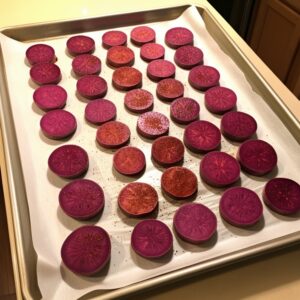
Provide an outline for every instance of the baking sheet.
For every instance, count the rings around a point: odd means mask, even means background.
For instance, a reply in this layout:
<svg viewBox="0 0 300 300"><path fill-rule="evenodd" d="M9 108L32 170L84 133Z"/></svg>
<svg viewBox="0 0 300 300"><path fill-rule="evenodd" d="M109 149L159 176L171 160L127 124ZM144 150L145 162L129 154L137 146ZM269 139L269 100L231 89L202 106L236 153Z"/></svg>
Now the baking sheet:
<svg viewBox="0 0 300 300"><path fill-rule="evenodd" d="M121 188L132 179L116 174L112 169L112 151L101 149L95 141L96 127L90 125L85 122L83 113L87 101L77 98L75 93L76 79L71 76L71 59L65 52L66 36L46 41L55 48L63 78L61 84L68 92L69 96L66 110L70 111L77 117L78 127L74 136L66 142L52 141L43 137L39 128L41 113L32 102L32 94L36 86L29 80L29 67L25 65L24 54L29 45L1 36L1 44L3 51L10 95L27 192L34 246L38 254L38 274L39 286L45 299L68 297L76 298L92 290L117 288L183 267L247 248L295 232L299 231L300 218L288 218L279 216L264 209L264 221L250 230L241 230L224 223L218 215L218 202L222 189L212 189L201 182L198 172L200 156L186 151L184 165L194 171L199 180L197 202L203 203L211 208L218 216L218 233L210 243L200 246L193 246L176 239L174 234L174 254L160 260L149 261L136 256L130 249L130 233L133 227L139 220L126 217L117 208L117 196ZM279 159L278 170L268 177L276 175L297 179L297 172L300 166L298 158L299 146L278 118L258 95L253 92L245 77L229 57L223 53L207 32L204 24L196 8L192 7L176 20L150 24L157 34L157 42L164 44L164 34L170 28L176 26L186 26L194 32L195 44L203 50L205 64L217 67L221 74L220 84L234 89L238 96L238 109L253 114L256 118L259 127L257 133L258 138L266 140L275 146ZM57 146L65 143L79 144L87 150L90 158L90 168L85 177L99 182L104 189L106 198L106 206L100 219L84 223L73 220L63 214L58 206L58 192L68 181L58 178L49 171L47 165L48 156ZM61 265L60 248L65 238L71 231L85 223L98 224L108 231L112 240L112 256L109 266L97 277L85 278L74 275ZM150 157L151 143L139 137L135 129L137 117L124 110L123 103L124 93L115 91L110 83L113 70L105 65L106 51L100 45L102 31L88 33L97 43L96 55L101 58L103 65L101 75L109 82L109 90L106 98L114 101L118 110L117 119L126 123L130 127L132 135L130 144L142 148L147 158L147 170L138 181L151 183L158 192L160 200L158 218L162 220L172 229L172 220L174 212L182 202L166 200L160 193L160 178L162 170L153 165ZM220 118L211 115L205 108L203 102L203 94L192 89L187 82L188 71L176 67L176 78L181 80L185 86L185 96L197 99L201 107L200 118L210 121L219 126ZM241 184L256 191L260 195L267 178L257 178L242 174ZM135 66L145 74L147 64L139 58L139 49L129 43L129 47L135 51L136 59ZM169 115L169 105L155 98L154 110ZM184 128L171 121L170 134L182 138ZM222 150L234 155L238 146L222 139ZM156 85L143 74L143 87L155 94ZM166 59L173 60L174 50L166 48ZM121 29L129 35L131 27Z"/></svg>

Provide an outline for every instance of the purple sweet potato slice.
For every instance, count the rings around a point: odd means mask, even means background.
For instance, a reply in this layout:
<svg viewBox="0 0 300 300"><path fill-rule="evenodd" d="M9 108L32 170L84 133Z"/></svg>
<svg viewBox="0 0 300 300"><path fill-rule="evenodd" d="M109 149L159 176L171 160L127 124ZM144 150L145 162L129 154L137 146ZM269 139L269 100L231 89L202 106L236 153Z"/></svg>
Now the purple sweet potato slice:
<svg viewBox="0 0 300 300"><path fill-rule="evenodd" d="M196 100L186 97L181 97L172 102L171 106L170 107L170 114L172 119L176 122L180 124L187 124L199 119L199 117L200 107Z"/></svg>
<svg viewBox="0 0 300 300"><path fill-rule="evenodd" d="M129 146L125 147L123 147L117 151L114 155L113 160L113 165L115 169L116 170L121 174L130 176L139 174L140 173L145 169L146 165L146 161L144 153L139 149L135 147Z"/></svg>
<svg viewBox="0 0 300 300"><path fill-rule="evenodd" d="M77 91L81 96L91 100L104 97L106 95L107 91L107 84L106 80L99 76L95 75L85 75L78 80L76 85L77 89Z"/></svg>
<svg viewBox="0 0 300 300"><path fill-rule="evenodd" d="M190 243L197 244L202 243L209 240L213 236L216 231L217 227L217 219L214 213L207 207L201 204L197 203L188 203L181 206L175 213L173 221L173 225L176 232L181 239Z"/></svg>
<svg viewBox="0 0 300 300"><path fill-rule="evenodd" d="M220 146L221 138L221 134L219 129L213 124L207 121L195 121L190 124L185 128L184 135L184 143L191 151L196 152L206 152L211 151L216 149Z"/></svg>
<svg viewBox="0 0 300 300"><path fill-rule="evenodd" d="M169 136L164 136L155 140L153 144L152 143L151 154L152 158L159 164L163 166L171 166L179 163L183 161L184 153L184 146L182 142L182 141L175 137Z"/></svg>
<svg viewBox="0 0 300 300"><path fill-rule="evenodd" d="M137 217L145 215L150 213L154 211L158 204L158 195L156 191L153 187L146 183L137 182L133 182L128 184L123 188L119 194L118 199L118 204L122 211L128 215L133 217Z"/></svg>
<svg viewBox="0 0 300 300"><path fill-rule="evenodd" d="M59 83L61 79L61 72L59 67L53 63L40 63L32 66L30 70L30 76L33 82L34 81L37 85L55 84Z"/></svg>
<svg viewBox="0 0 300 300"><path fill-rule="evenodd" d="M300 211L300 185L293 180L286 178L275 178L268 181L264 188L263 193L263 199L266 205L271 209L276 212L280 214L287 215L294 214Z"/></svg>
<svg viewBox="0 0 300 300"><path fill-rule="evenodd" d="M188 80L191 86L196 89L202 91L204 91L211 87L218 85L219 85L220 74L219 74L218 70L210 66L202 65L195 67L191 69L189 73Z"/></svg>
<svg viewBox="0 0 300 300"><path fill-rule="evenodd" d="M224 187L232 184L239 180L240 176L240 166L238 162L235 158L228 154L224 152L217 151L213 151L206 154L202 159L200 163L200 175L203 181L210 185L214 187Z"/></svg>
<svg viewBox="0 0 300 300"><path fill-rule="evenodd" d="M175 73L176 69L174 64L171 62L167 60L163 59L158 59L150 62L147 67L147 75L151 80L155 81L159 81L166 78L175 77Z"/></svg>
<svg viewBox="0 0 300 300"><path fill-rule="evenodd" d="M156 35L154 30L151 28L147 26L138 26L133 29L132 30L130 34L131 40L133 43L139 46L143 46L142 45L147 43L154 42L155 40Z"/></svg>
<svg viewBox="0 0 300 300"><path fill-rule="evenodd" d="M67 40L67 48L69 53L74 56L82 54L91 54L95 49L95 43L93 39L87 36L82 35L78 35L72 37Z"/></svg>
<svg viewBox="0 0 300 300"><path fill-rule="evenodd" d="M172 198L177 199L185 199L193 197L197 192L198 187L196 175L188 169L184 167L170 167L164 171L161 177L161 185L162 189L166 194Z"/></svg>
<svg viewBox="0 0 300 300"><path fill-rule="evenodd" d="M129 110L135 113L143 113L152 110L153 106L154 98L152 94L148 91L143 89L135 89L126 93L124 100L125 107Z"/></svg>
<svg viewBox="0 0 300 300"><path fill-rule="evenodd" d="M158 112L146 112L139 116L138 120L137 121L137 129L138 133L145 137L150 139L154 139L160 136L168 134L169 128L169 122L168 118L164 115Z"/></svg>
<svg viewBox="0 0 300 300"><path fill-rule="evenodd" d="M26 58L30 65L32 65L40 63L54 63L56 59L54 50L51 46L44 44L35 44L28 48L26 52Z"/></svg>
<svg viewBox="0 0 300 300"><path fill-rule="evenodd" d="M89 165L89 161L87 152L82 148L76 145L68 145L64 145L57 148L53 151L49 157L48 162L50 170L59 176L65 178L73 178L77 177L81 175L87 171Z"/></svg>
<svg viewBox="0 0 300 300"><path fill-rule="evenodd" d="M243 170L253 175L262 176L272 171L276 167L277 163L277 155L273 147L268 143L262 140L247 140L241 144L238 150L237 154L237 158Z"/></svg>
<svg viewBox="0 0 300 300"><path fill-rule="evenodd" d="M100 125L104 123L112 120L115 119L116 115L116 108L115 104L111 101L106 99L97 99L90 102L86 105L85 112L85 119L91 123L98 125Z"/></svg>
<svg viewBox="0 0 300 300"><path fill-rule="evenodd" d="M102 188L95 182L91 180L85 179L79 179L71 182L62 188L59 194L59 203L61 208L67 215L72 217L76 219L82 220L89 219L95 216L103 209L105 200L104 194Z"/></svg>
<svg viewBox="0 0 300 300"><path fill-rule="evenodd" d="M192 45L193 43L193 34L189 29L182 27L176 27L171 29L170 29L166 32L165 39L165 43L170 47L175 49L185 45Z"/></svg>
<svg viewBox="0 0 300 300"><path fill-rule="evenodd" d="M108 49L114 46L122 46L126 45L127 41L127 37L125 33L121 31L117 30L110 30L112 31L108 31L102 35L102 44L104 48Z"/></svg>
<svg viewBox="0 0 300 300"><path fill-rule="evenodd" d="M205 104L206 108L211 112L217 114L223 114L226 112L231 110L236 106L237 98L236 94L231 89L219 86L215 86L215 87L210 88L206 91L204 96Z"/></svg>
<svg viewBox="0 0 300 300"><path fill-rule="evenodd" d="M142 73L138 70L132 67L120 67L113 72L112 79L112 83L115 88L122 91L127 91L129 90L138 88L142 86Z"/></svg>
<svg viewBox="0 0 300 300"><path fill-rule="evenodd" d="M224 220L233 225L239 227L244 227L251 226L257 223L261 218L263 214L263 207L261 202L257 194L253 191L243 187L234 187L226 190L223 194L220 200L219 207L220 213Z"/></svg>
<svg viewBox="0 0 300 300"><path fill-rule="evenodd" d="M46 85L38 87L34 92L33 97L34 101L39 108L45 111L49 111L50 110L63 108L65 105L67 100L67 96L68 96L66 91L63 87L55 85Z"/></svg>
<svg viewBox="0 0 300 300"><path fill-rule="evenodd" d="M89 276L95 274L101 270L108 262L110 258L111 254L111 244L109 236L106 231L102 228L97 226L89 225L87 226L83 226L75 230L67 237L62 246L61 250L61 254L62 260L65 266L71 271L75 273L80 275Z"/></svg>
<svg viewBox="0 0 300 300"><path fill-rule="evenodd" d="M158 59L163 59L165 54L165 50L163 46L159 44L155 43L147 43L142 46L140 50L140 54L141 58L147 62Z"/></svg>
<svg viewBox="0 0 300 300"><path fill-rule="evenodd" d="M221 120L221 131L224 136L234 141L244 141L248 139L253 135L254 135L257 129L257 124L254 118L248 114L242 112L234 111L232 112L228 112L224 114Z"/></svg>
<svg viewBox="0 0 300 300"><path fill-rule="evenodd" d="M157 85L156 92L158 98L162 100L168 101L172 101L177 98L182 97L184 93L184 87L182 83L178 80L171 78L161 80Z"/></svg>
<svg viewBox="0 0 300 300"><path fill-rule="evenodd" d="M76 131L77 125L76 119L73 114L67 111L60 109L56 110L52 110L43 115L43 116L40 121L40 126L43 133L43 134L49 138L54 139L62 139L67 137L71 135Z"/></svg>
<svg viewBox="0 0 300 300"><path fill-rule="evenodd" d="M145 258L158 258L163 256L169 252L172 248L173 244L173 237L171 232L167 225L158 220L150 219L148 220L144 220L138 223L134 228L131 237L131 245L133 250L139 255Z"/></svg>
<svg viewBox="0 0 300 300"><path fill-rule="evenodd" d="M107 52L107 62L110 66L118 68L118 67L131 66L134 64L134 58L135 60L134 52L129 48L125 46L115 46L110 48Z"/></svg>
<svg viewBox="0 0 300 300"><path fill-rule="evenodd" d="M111 121L106 123L105 123L98 128L96 136L97 141L102 147L107 148L118 148L123 146L129 142L130 138L130 131L129 127L125 124L117 121Z"/></svg>
<svg viewBox="0 0 300 300"><path fill-rule="evenodd" d="M97 57L93 55L89 54L83 54L75 57L72 62L72 68L74 72L77 76L92 75L99 74L101 70L101 60Z"/></svg>
<svg viewBox="0 0 300 300"><path fill-rule="evenodd" d="M194 67L203 63L203 54L202 50L196 47L189 45L185 46L183 46L177 49L174 56L174 60L176 64L180 67L184 69L190 69Z"/></svg>

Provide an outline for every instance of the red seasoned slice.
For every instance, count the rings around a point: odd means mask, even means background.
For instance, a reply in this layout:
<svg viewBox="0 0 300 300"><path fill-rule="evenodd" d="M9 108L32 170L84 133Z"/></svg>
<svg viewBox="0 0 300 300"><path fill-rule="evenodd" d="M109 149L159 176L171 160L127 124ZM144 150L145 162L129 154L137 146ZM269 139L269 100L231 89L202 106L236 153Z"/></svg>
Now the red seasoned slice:
<svg viewBox="0 0 300 300"><path fill-rule="evenodd" d="M146 161L144 153L139 149L135 147L127 146L128 147L123 147L117 151L114 155L113 160L113 165L116 170L121 174L130 176L135 175L140 173L145 169L146 165Z"/></svg>
<svg viewBox="0 0 300 300"><path fill-rule="evenodd" d="M158 258L163 256L169 252L172 248L173 244L173 237L171 232L167 225L160 221L152 219L144 220L138 223L134 228L131 237L131 245L134 251L139 255L146 258Z"/></svg>
<svg viewBox="0 0 300 300"><path fill-rule="evenodd" d="M236 106L237 98L236 94L231 89L219 86L214 87L210 88L205 92L204 98L206 107L210 112L218 114L223 114L228 111L233 109Z"/></svg>
<svg viewBox="0 0 300 300"><path fill-rule="evenodd" d="M84 149L79 146L75 145L64 145L57 148L53 151L49 157L48 162L49 168L56 174L61 177L66 178L74 178L79 176L86 172L88 168L89 164L88 154Z"/></svg>
<svg viewBox="0 0 300 300"><path fill-rule="evenodd" d="M43 85L45 86L41 86L34 91L33 98L34 101L39 108L45 111L49 111L50 110L63 108L65 106L67 99L67 93L65 89L63 87L55 85Z"/></svg>
<svg viewBox="0 0 300 300"><path fill-rule="evenodd" d="M152 110L153 106L154 99L152 94L148 91L143 89L135 89L126 93L124 100L124 103L127 109L133 112L138 113L143 113L147 111Z"/></svg>
<svg viewBox="0 0 300 300"><path fill-rule="evenodd" d="M197 178L195 174L187 168L181 167L173 167L166 169L162 175L161 180L161 186L164 192L171 197L175 199L185 199L189 198L193 196L197 193Z"/></svg>
<svg viewBox="0 0 300 300"><path fill-rule="evenodd" d="M172 78L168 78L162 80L157 84L156 93L158 97L162 100L168 101L172 101L177 98L182 97L184 92L184 87L182 83L178 80Z"/></svg>
<svg viewBox="0 0 300 300"><path fill-rule="evenodd" d="M35 44L28 48L26 52L26 57L30 65L31 64L32 65L40 63L54 63L56 59L54 50L51 46L44 44Z"/></svg>
<svg viewBox="0 0 300 300"><path fill-rule="evenodd" d="M206 90L211 87L218 85L219 85L220 74L219 74L218 70L210 66L202 65L201 66L197 66L191 69L189 73L188 80L191 86L198 90L202 91Z"/></svg>
<svg viewBox="0 0 300 300"><path fill-rule="evenodd" d="M72 62L72 68L75 74L78 76L90 75L99 74L101 70L101 62L99 58L93 55L89 54L83 54L75 57Z"/></svg>
<svg viewBox="0 0 300 300"><path fill-rule="evenodd" d="M177 49L174 56L174 60L177 65L182 68L186 69L190 69L198 65L203 63L203 52L199 48L189 45L185 46L183 46Z"/></svg>
<svg viewBox="0 0 300 300"><path fill-rule="evenodd" d="M156 112L147 112L141 115L140 115L137 121L137 129L138 133L145 137L150 139L154 139L160 136L168 134L169 128L169 122L168 118L164 115L160 113Z"/></svg>
<svg viewBox="0 0 300 300"><path fill-rule="evenodd" d="M296 182L290 179L286 178L275 178L268 181L264 188L263 193L263 199L266 205L274 211L280 214L287 215L294 214L300 211L300 185Z"/></svg>
<svg viewBox="0 0 300 300"><path fill-rule="evenodd" d="M118 204L122 211L126 213L127 215L135 217L143 216L152 212L155 210L158 204L158 195L156 191L153 187L146 183L137 182L133 182L126 185L121 191L118 197Z"/></svg>
<svg viewBox="0 0 300 300"><path fill-rule="evenodd" d="M217 227L217 219L214 213L207 207L201 204L197 203L188 203L181 206L176 212L174 216L173 222L174 228L179 237L186 241L194 244L198 244L209 240L213 236L216 231Z"/></svg>
<svg viewBox="0 0 300 300"><path fill-rule="evenodd" d="M257 176L261 176L266 174L270 172L276 167L277 163L277 155L273 147L268 143L262 140L249 140L242 143L239 148L237 154L237 158L241 166L245 171L249 173Z"/></svg>
<svg viewBox="0 0 300 300"><path fill-rule="evenodd" d="M32 80L36 83L40 85L52 84L56 84L60 82L61 78L61 72L59 67L53 63L40 63L32 66L30 70L30 76Z"/></svg>
<svg viewBox="0 0 300 300"><path fill-rule="evenodd" d="M105 79L96 75L85 75L78 80L76 85L77 89L77 91L81 96L91 100L94 99L101 98L105 96L107 92L107 83Z"/></svg>
<svg viewBox="0 0 300 300"><path fill-rule="evenodd" d="M112 79L113 86L117 89L123 91L125 91L141 87L142 85L142 73L138 70L132 67L120 67L113 72Z"/></svg>
<svg viewBox="0 0 300 300"><path fill-rule="evenodd" d="M193 34L189 29L182 27L174 27L176 28L169 29L166 34L165 37L165 43L170 47L175 49L185 45L192 45L193 43Z"/></svg>
<svg viewBox="0 0 300 300"><path fill-rule="evenodd" d="M132 66L135 58L134 53L131 49L125 46L114 46L109 49L107 53L107 62L110 66L117 67Z"/></svg>
<svg viewBox="0 0 300 300"><path fill-rule="evenodd" d="M225 191L220 199L219 208L221 216L229 223L235 226L240 227L245 227L253 225L257 223L261 219L263 212L263 207L261 202L257 194L251 190L241 187L234 187Z"/></svg>
<svg viewBox="0 0 300 300"><path fill-rule="evenodd" d="M112 31L108 31L102 35L102 43L103 47L107 49L114 46L121 46L126 45L127 41L127 37L125 33L121 31L115 30L110 30Z"/></svg>
<svg viewBox="0 0 300 300"><path fill-rule="evenodd" d="M54 139L62 139L67 137L71 135L76 131L77 125L76 119L73 114L69 112L64 110L58 109L59 110L54 110L50 111L43 115L40 122L40 126L43 133L43 134L49 138Z"/></svg>
<svg viewBox="0 0 300 300"><path fill-rule="evenodd" d="M86 105L85 112L85 116L86 120L94 124L100 125L104 123L112 120L115 119L116 115L116 107L114 103L109 100L105 99L98 99L90 102Z"/></svg>
<svg viewBox="0 0 300 300"><path fill-rule="evenodd" d="M142 46L140 50L140 54L141 58L147 62L158 59L163 59L165 54L165 50L163 46L159 44L155 43L147 43Z"/></svg>
<svg viewBox="0 0 300 300"><path fill-rule="evenodd" d="M177 164L183 161L184 153L184 146L182 142L178 138L169 136L165 136L163 137L156 139L152 145L151 154L153 159L159 164L163 166L170 166L176 164Z"/></svg>
<svg viewBox="0 0 300 300"><path fill-rule="evenodd" d="M106 265L110 258L111 254L111 244L109 236L106 231L102 228L97 226L89 225L80 227L72 232L66 239L63 244L61 250L61 257L64 264L68 269L75 273L80 275L89 276L94 274L98 272Z"/></svg>
<svg viewBox="0 0 300 300"><path fill-rule="evenodd" d="M232 112L228 112L224 114L221 120L221 131L224 136L232 140L237 141L244 141L248 139L253 135L255 134L257 128L257 124L254 118L248 114L242 112L234 111Z"/></svg>
<svg viewBox="0 0 300 300"><path fill-rule="evenodd" d="M184 143L191 151L196 152L206 152L214 150L220 146L221 138L221 134L219 129L213 124L207 121L196 121L186 126L184 133Z"/></svg>
<svg viewBox="0 0 300 300"><path fill-rule="evenodd" d="M129 127L125 124L117 121L111 121L106 123L105 123L98 128L96 136L97 141L102 147L109 148L118 148L123 146L129 142L130 136L130 131Z"/></svg>
<svg viewBox="0 0 300 300"><path fill-rule="evenodd" d="M95 216L103 209L105 200L104 194L102 188L95 182L91 180L83 179L79 179L71 182L62 188L59 194L59 202L60 206L64 212L68 215L76 219L83 220L91 218Z"/></svg>
<svg viewBox="0 0 300 300"><path fill-rule="evenodd" d="M158 59L150 62L147 67L147 76L154 81L159 81L163 79L171 77L175 77L175 65L171 62L167 60L162 59Z"/></svg>
<svg viewBox="0 0 300 300"><path fill-rule="evenodd" d="M67 40L67 48L70 54L74 56L82 54L88 54L92 53L95 49L95 43L93 39L87 36L82 35L78 35L72 37Z"/></svg>
<svg viewBox="0 0 300 300"><path fill-rule="evenodd" d="M132 30L130 34L131 40L133 43L139 46L141 46L146 43L154 42L155 40L156 35L154 30L151 28L147 26L138 26L133 29Z"/></svg>
<svg viewBox="0 0 300 300"><path fill-rule="evenodd" d="M235 158L228 154L224 152L217 151L213 151L205 155L202 159L200 163L200 175L203 180L208 184L215 187L224 187L232 184L239 180L240 176L240 166L238 162Z"/></svg>
<svg viewBox="0 0 300 300"><path fill-rule="evenodd" d="M172 103L170 107L170 114L172 119L176 122L180 124L187 124L194 121L199 119L199 118L200 107L196 100L186 97L181 97L172 102Z"/></svg>

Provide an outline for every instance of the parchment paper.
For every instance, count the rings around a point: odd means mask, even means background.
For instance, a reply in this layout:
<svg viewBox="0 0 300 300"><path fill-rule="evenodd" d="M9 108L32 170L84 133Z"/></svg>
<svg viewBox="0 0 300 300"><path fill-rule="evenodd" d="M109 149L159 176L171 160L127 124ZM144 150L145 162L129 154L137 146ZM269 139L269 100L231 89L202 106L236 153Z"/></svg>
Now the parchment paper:
<svg viewBox="0 0 300 300"><path fill-rule="evenodd" d="M102 59L102 69L101 76L107 80L109 87L106 98L111 100L117 105L117 119L127 124L131 131L130 145L142 148L148 161L145 173L137 181L150 183L159 194L159 209L157 218L164 221L172 230L174 237L173 254L158 260L146 260L136 255L130 248L130 237L133 226L140 220L126 217L119 209L117 203L117 196L122 187L135 179L119 175L112 168L113 151L106 150L97 145L95 138L97 127L87 123L84 118L84 111L87 101L76 96L76 80L71 73L71 59L65 51L65 44L69 36L59 37L45 42L54 47L62 73L62 80L60 84L68 91L68 100L65 109L73 113L77 118L78 126L76 133L68 141L53 141L44 137L40 130L39 122L43 112L36 107L32 99L33 92L36 87L29 78L29 68L25 60L25 51L32 44L18 42L4 36L0 37L8 80L8 84L27 193L34 247L38 255L37 274L40 289L44 299L74 299L96 289L113 289L121 287L180 268L212 259L233 251L238 251L298 231L300 227L300 218L283 217L271 212L264 205L264 219L252 229L238 229L222 221L218 211L218 203L223 189L214 189L204 184L199 178L199 165L202 155L193 154L186 149L183 165L194 171L198 178L198 195L195 201L206 205L214 211L218 219L218 233L208 244L197 246L179 240L172 228L172 220L175 210L185 201L176 201L165 199L160 190L160 179L163 169L153 165L150 155L151 141L141 138L136 132L136 123L138 116L126 111L123 104L124 93L115 90L111 85L112 69L105 64L106 51L101 45L102 31L86 33L96 41L96 55ZM164 36L167 30L176 26L188 27L194 33L195 45L204 51L204 63L218 68L221 75L220 85L234 89L238 97L237 109L254 115L258 124L257 137L274 145L278 155L278 169L268 176L260 178L241 173L241 185L256 191L261 198L262 188L269 177L278 176L299 180L300 161L299 156L299 146L285 127L260 96L254 92L243 74L231 59L219 47L206 30L204 23L196 8L190 7L176 20L149 24L157 33L157 42L166 46L166 59L173 61L174 51L164 44ZM76 221L65 215L58 206L58 192L69 181L59 178L48 170L47 160L50 154L54 149L63 144L77 144L85 148L89 154L90 166L85 178L95 180L103 187L106 199L104 211L100 218L85 222ZM89 278L75 275L66 269L61 262L60 249L65 238L75 229L84 224L95 224L103 227L109 232L112 244L111 262L98 276ZM188 72L176 67L176 78L181 80L185 87L185 96L195 98L201 106L200 118L220 126L220 118L209 113L204 106L204 94L191 88L187 80ZM155 95L156 84L147 78L146 73L147 64L139 58L139 49L128 41L128 45L135 53L135 67L143 72L143 88L152 92L155 98L154 110L169 116L169 104L158 100ZM238 144L229 142L222 137L222 150L235 156ZM170 121L170 134L182 139L184 128ZM131 27L120 28L130 36Z"/></svg>

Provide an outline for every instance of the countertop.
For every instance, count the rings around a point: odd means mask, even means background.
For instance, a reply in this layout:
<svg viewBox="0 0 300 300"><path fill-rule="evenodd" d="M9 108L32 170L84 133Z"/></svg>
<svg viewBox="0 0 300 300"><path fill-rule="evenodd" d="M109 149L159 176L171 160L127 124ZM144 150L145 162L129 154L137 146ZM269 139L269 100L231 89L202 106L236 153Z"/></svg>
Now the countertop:
<svg viewBox="0 0 300 300"><path fill-rule="evenodd" d="M299 299L300 289L300 244L287 249L272 253L218 270L214 271L174 284L159 288L141 295L130 297L130 299L154 299L158 300L171 299L235 299L275 299ZM187 2L179 0L169 0L137 1L129 0L123 1L115 0L111 1L93 0L70 0L60 1L56 0L48 1L29 0L25 1L18 0L0 1L0 27L4 27L31 23L89 17L92 16L113 14L123 12L136 11L140 8L149 9L156 7L176 6ZM286 104L300 121L300 112L299 107L291 97L289 92L285 87L244 42L240 39L239 44L251 58L256 60L261 72L276 88L277 93L285 100ZM238 38L229 25L222 20L223 24L230 33ZM192 5L198 1L191 1Z"/></svg>

